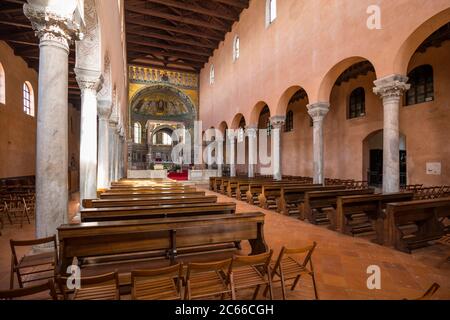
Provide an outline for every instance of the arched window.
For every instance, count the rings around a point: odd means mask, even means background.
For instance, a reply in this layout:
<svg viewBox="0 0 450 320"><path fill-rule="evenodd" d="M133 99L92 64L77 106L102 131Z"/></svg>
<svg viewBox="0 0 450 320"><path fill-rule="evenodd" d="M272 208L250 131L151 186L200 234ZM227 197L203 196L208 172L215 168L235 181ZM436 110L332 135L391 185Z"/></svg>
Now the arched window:
<svg viewBox="0 0 450 320"><path fill-rule="evenodd" d="M215 78L215 74L214 65L211 65L210 70L210 85L214 84Z"/></svg>
<svg viewBox="0 0 450 320"><path fill-rule="evenodd" d="M240 54L240 40L238 35L236 35L234 39L233 46L233 61L235 61L239 58Z"/></svg>
<svg viewBox="0 0 450 320"><path fill-rule="evenodd" d="M23 109L25 113L31 116L34 116L34 94L33 89L31 85L27 80L23 85Z"/></svg>
<svg viewBox="0 0 450 320"><path fill-rule="evenodd" d="M290 110L286 113L285 128L284 132L289 132L293 131L293 112L294 111Z"/></svg>
<svg viewBox="0 0 450 320"><path fill-rule="evenodd" d="M275 0L266 0L266 27L268 26L276 19L277 15L277 1Z"/></svg>
<svg viewBox="0 0 450 320"><path fill-rule="evenodd" d="M141 134L142 136L141 129L141 124L139 122L135 122L134 125L134 143L136 144L140 144L141 142Z"/></svg>
<svg viewBox="0 0 450 320"><path fill-rule="evenodd" d="M412 70L408 75L411 88L407 91L406 96L406 105L412 105L435 100L434 99L433 69L431 65L422 65Z"/></svg>
<svg viewBox="0 0 450 320"><path fill-rule="evenodd" d="M0 62L0 103L5 104L6 102L6 78L4 69L2 64Z"/></svg>
<svg viewBox="0 0 450 320"><path fill-rule="evenodd" d="M359 87L352 91L352 92L350 96L348 112L348 119L350 119L364 116L365 114L365 93L364 88L360 87Z"/></svg>

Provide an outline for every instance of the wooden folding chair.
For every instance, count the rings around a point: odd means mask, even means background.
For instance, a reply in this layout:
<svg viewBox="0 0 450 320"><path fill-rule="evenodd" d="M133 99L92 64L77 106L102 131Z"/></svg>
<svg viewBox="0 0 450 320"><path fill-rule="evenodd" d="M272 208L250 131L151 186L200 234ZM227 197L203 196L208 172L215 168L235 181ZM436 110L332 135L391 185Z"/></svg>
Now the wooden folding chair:
<svg viewBox="0 0 450 320"><path fill-rule="evenodd" d="M20 288L23 288L26 283L39 281L47 279L55 279L55 267L58 261L56 237L55 235L51 237L32 240L10 240L10 244L12 256L11 261L10 289L14 289L14 274L17 274L18 283ZM28 247L49 244L49 243L53 244L50 251L33 254L24 255L19 260L16 250L17 247Z"/></svg>
<svg viewBox="0 0 450 320"><path fill-rule="evenodd" d="M5 208L10 223L13 224L13 222L12 217L17 218L19 219L21 229L23 226L23 222L25 217L30 225L31 221L29 216L24 206L24 202L23 198L16 198L16 199L5 201Z"/></svg>
<svg viewBox="0 0 450 320"><path fill-rule="evenodd" d="M26 215L29 222L31 218L34 217L35 213L35 203L34 196L32 195L30 195L26 197L23 197L23 205L25 212L24 212Z"/></svg>
<svg viewBox="0 0 450 320"><path fill-rule="evenodd" d="M249 256L234 256L233 258L232 271L235 290L250 288L255 288L252 300L255 300L260 290L261 286L268 287L270 298L272 301L273 297L272 278L270 264L273 252L271 249L269 252L257 255Z"/></svg>
<svg viewBox="0 0 450 320"><path fill-rule="evenodd" d="M63 295L64 300L120 300L119 283L118 271L96 276L84 277L79 278L80 287L72 290L67 288L67 281L72 279L68 277L62 276L57 276L57 282L60 290Z"/></svg>
<svg viewBox="0 0 450 320"><path fill-rule="evenodd" d="M232 258L226 260L214 262L202 263L189 263L187 268L185 288L185 299L187 300L218 296L220 295L222 300L227 295L231 295L231 299L235 301L235 293L232 272Z"/></svg>
<svg viewBox="0 0 450 320"><path fill-rule="evenodd" d="M272 273L272 280L273 282L276 275L281 284L283 299L286 300L286 282L290 280L294 280L291 286L291 291L293 291L297 285L302 275L310 275L312 279L315 297L315 299L318 299L318 294L316 286L315 275L312 262L312 255L317 245L314 241L312 245L302 248L290 249L283 247L280 252L278 259L274 262L271 263ZM301 260L296 256L304 254L304 257L302 261L297 260ZM266 288L265 295L268 293Z"/></svg>
<svg viewBox="0 0 450 320"><path fill-rule="evenodd" d="M12 300L12 299L28 297L41 293L48 292L52 300L58 300L53 280L48 280L47 282L40 284L31 286L24 288L14 289L10 290L0 291L0 300ZM43 299L38 298L42 301Z"/></svg>
<svg viewBox="0 0 450 320"><path fill-rule="evenodd" d="M181 300L182 296L181 291L183 279L183 268L181 263L176 265L157 269L145 270L135 270L131 272L131 279L132 291L131 295L133 300Z"/></svg>
<svg viewBox="0 0 450 320"><path fill-rule="evenodd" d="M421 297L412 300L430 300L433 296L438 290L440 287L440 285L436 283L433 283L431 286Z"/></svg>

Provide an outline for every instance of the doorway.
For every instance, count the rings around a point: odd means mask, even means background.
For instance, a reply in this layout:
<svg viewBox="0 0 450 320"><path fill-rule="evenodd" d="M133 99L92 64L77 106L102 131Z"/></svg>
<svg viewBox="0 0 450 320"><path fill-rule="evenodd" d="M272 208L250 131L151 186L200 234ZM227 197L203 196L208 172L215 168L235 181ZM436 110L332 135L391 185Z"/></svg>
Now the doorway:
<svg viewBox="0 0 450 320"><path fill-rule="evenodd" d="M369 185L378 188L382 187L383 181L383 130L378 130L368 135L363 142L363 177L368 180ZM405 135L400 134L400 143L399 158L400 162L399 166L400 176L400 185L404 187L407 183L407 162L406 139Z"/></svg>

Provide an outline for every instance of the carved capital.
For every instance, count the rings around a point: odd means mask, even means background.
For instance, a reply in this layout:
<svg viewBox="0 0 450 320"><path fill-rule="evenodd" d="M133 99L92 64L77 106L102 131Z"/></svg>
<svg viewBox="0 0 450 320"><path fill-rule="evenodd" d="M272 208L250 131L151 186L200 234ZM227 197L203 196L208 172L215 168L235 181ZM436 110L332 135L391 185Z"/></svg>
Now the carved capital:
<svg viewBox="0 0 450 320"><path fill-rule="evenodd" d="M71 10L61 10L61 8L55 8L41 5L38 3L33 4L29 3L25 3L23 9L25 16L29 19L37 37L40 39L40 45L47 43L51 43L64 49L69 53L69 45L75 40L80 40L84 37L81 31L81 20L76 13L76 7L71 8L69 4L68 7Z"/></svg>
<svg viewBox="0 0 450 320"><path fill-rule="evenodd" d="M84 89L85 90L89 90L97 92L101 88L102 80L101 73L97 71L78 68L74 69L76 75L76 79L79 86L83 94Z"/></svg>
<svg viewBox="0 0 450 320"><path fill-rule="evenodd" d="M109 100L103 99L99 99L97 105L97 109L99 118L103 120L108 120L112 112L112 102Z"/></svg>
<svg viewBox="0 0 450 320"><path fill-rule="evenodd" d="M391 75L374 81L375 87L373 88L373 92L378 95L383 99L388 98L398 99L402 96L405 91L409 90L410 86L407 82L408 81L408 77L402 75L396 74Z"/></svg>
<svg viewBox="0 0 450 320"><path fill-rule="evenodd" d="M309 104L307 106L309 116L310 115L314 122L318 122L323 121L323 120L329 111L330 105L328 102L317 102L319 103Z"/></svg>
<svg viewBox="0 0 450 320"><path fill-rule="evenodd" d="M283 115L278 115L270 118L270 120L271 124L274 129L282 129L280 128L284 125L286 117Z"/></svg>
<svg viewBox="0 0 450 320"><path fill-rule="evenodd" d="M257 137L257 133L258 127L257 125L247 125L246 128L246 135L250 138L255 138Z"/></svg>
<svg viewBox="0 0 450 320"><path fill-rule="evenodd" d="M234 144L238 134L237 131L239 129L226 129L225 136L227 140L230 143Z"/></svg>

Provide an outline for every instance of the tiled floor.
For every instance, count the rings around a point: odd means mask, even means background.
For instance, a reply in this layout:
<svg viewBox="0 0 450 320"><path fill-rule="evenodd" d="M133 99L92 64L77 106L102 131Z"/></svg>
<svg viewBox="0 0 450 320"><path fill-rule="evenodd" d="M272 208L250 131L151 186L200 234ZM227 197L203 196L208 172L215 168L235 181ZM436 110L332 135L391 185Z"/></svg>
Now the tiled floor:
<svg viewBox="0 0 450 320"><path fill-rule="evenodd" d="M232 201L237 203L238 212L249 211L263 211L266 215L265 230L265 240L274 251L276 256L283 245L290 247L300 247L308 245L315 241L319 244L313 256L313 261L317 279L317 285L320 299L398 299L419 297L434 281L442 286L433 299L450 299L450 263L445 263L439 270L434 266L448 253L447 249L437 245L419 250L411 254L406 254L393 249L376 245L365 239L349 237L329 230L324 227L316 226L304 222L292 217L283 216L275 212L262 209L218 194L219 201L226 202ZM0 240L0 290L9 287L10 252L9 245L9 238L32 238L34 234L34 226L26 225L21 229L17 226L6 225ZM313 299L312 283L309 277L301 280L299 285L294 292L288 291L288 299ZM372 265L377 265L381 270L381 290L368 290L367 285L367 268ZM76 196L70 205L71 217L76 210L77 201ZM275 285L275 298L281 298L281 291L279 285ZM245 292L237 298L250 298L250 295ZM249 244L243 244L243 251L248 252Z"/></svg>

